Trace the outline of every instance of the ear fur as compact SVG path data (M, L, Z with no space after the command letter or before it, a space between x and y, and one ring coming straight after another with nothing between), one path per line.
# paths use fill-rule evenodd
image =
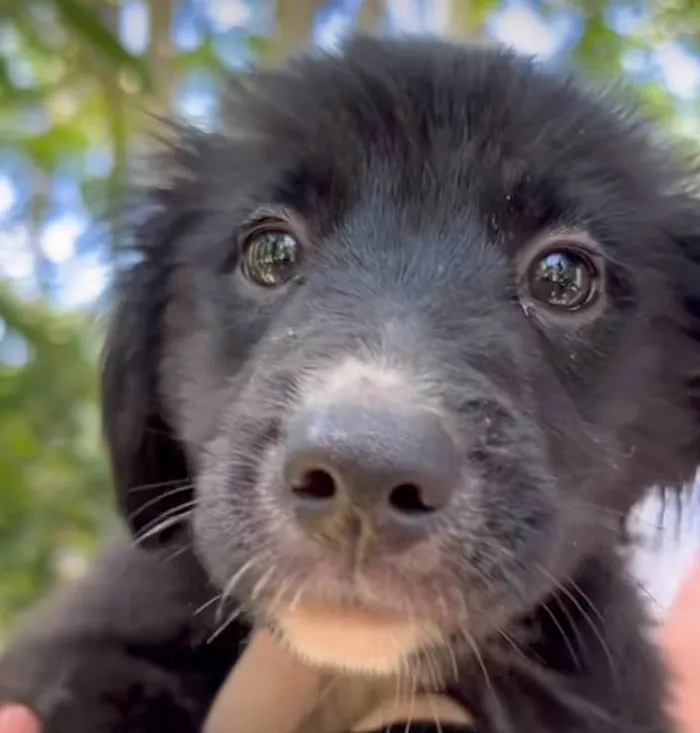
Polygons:
M680 255L678 264L679 270L678 292L682 302L683 312L683 326L687 339L688 359L683 361L687 376L686 381L687 399L693 413L693 424L687 439L687 446L690 470L694 473L700 465L700 198L690 194L683 198L683 203L670 228L670 233Z
M191 499L190 477L184 448L165 416L159 392L159 375L162 347L162 316L167 303L167 279L172 241L182 230L181 215L173 201L168 201L137 231L135 249L141 260L120 274L114 291L116 304L103 352L101 390L103 430L110 459L118 504L132 532L146 545L165 540L184 523L177 516Z
M160 391L160 374L163 352L163 320L171 294L171 272L177 259L177 241L197 220L203 190L201 172L203 161L220 157L221 136L172 120L161 120L142 157L136 160L138 184L133 192L139 204L125 210L138 216L130 229L127 255L136 257L136 263L119 271L114 290L114 309L103 353L101 380L103 430L109 454L118 503L132 532L145 544L160 543L186 525L185 508L191 505L193 494L185 447L168 419Z

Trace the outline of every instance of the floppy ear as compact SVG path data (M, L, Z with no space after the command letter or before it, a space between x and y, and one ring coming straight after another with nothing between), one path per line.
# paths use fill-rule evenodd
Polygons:
M176 518L192 498L185 450L165 417L158 388L162 343L162 316L167 297L166 277L170 245L181 222L173 221L172 207L165 207L137 235L144 243L138 244L143 254L141 261L121 274L115 288L116 304L103 353L101 388L103 429L110 459L118 502L132 532L146 544L163 541L184 524Z
M687 359L681 359L686 379L686 396L692 411L693 421L687 436L687 469L691 478L700 466L700 200L694 195L688 194L680 198L679 207L668 230L677 247L677 251L680 256L676 262L678 275L677 283L678 293L682 300L683 312L683 321L682 326L686 340L685 350Z

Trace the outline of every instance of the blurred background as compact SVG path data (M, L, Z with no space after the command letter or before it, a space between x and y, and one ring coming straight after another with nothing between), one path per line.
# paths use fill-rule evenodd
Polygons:
M106 462L100 445L95 370L111 268L118 254L123 184L129 178L128 150L152 122L146 111L173 112L204 128L216 121L217 85L250 63L274 63L301 44L334 45L352 28L391 33L433 33L496 39L552 62L574 63L598 78L623 78L636 87L650 113L692 147L700 141L700 3L689 0L580 0L263 0L0 0L0 644L20 613L57 580L78 576L114 520ZM659 574L669 578L680 567L674 554ZM653 505L642 522L655 523ZM694 548L686 542L686 557Z

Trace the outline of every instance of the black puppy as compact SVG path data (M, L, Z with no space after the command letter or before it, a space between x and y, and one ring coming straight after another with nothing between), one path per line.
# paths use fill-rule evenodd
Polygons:
M650 486L683 487L700 461L699 424L700 206L692 189L696 174L633 113L568 77L506 52L430 41L355 39L336 54L303 56L280 71L255 72L230 91L216 133L185 132L172 153L173 180L149 192L146 216L134 228L134 249L141 259L123 274L104 364L103 398L107 439L122 508L145 548L117 547L98 562L88 580L44 606L0 662L0 698L27 701L41 714L48 733L196 732L254 620L267 625L299 656L352 673L399 675L444 689L471 709L479 732L667 732L666 677L623 555L625 517Z

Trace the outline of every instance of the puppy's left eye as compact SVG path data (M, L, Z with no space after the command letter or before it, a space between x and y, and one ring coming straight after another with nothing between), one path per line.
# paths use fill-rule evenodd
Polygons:
M593 301L598 292L600 281L600 274L590 257L572 249L560 249L550 249L532 262L527 273L527 286L531 298L546 306L559 310L576 311L586 306Z
M256 284L265 287L278 287L289 281L294 275L301 261L302 253L302 247L298 239L288 230L278 225L272 225L268 227L260 227L249 233L244 240L241 263L241 270L246 277Z

